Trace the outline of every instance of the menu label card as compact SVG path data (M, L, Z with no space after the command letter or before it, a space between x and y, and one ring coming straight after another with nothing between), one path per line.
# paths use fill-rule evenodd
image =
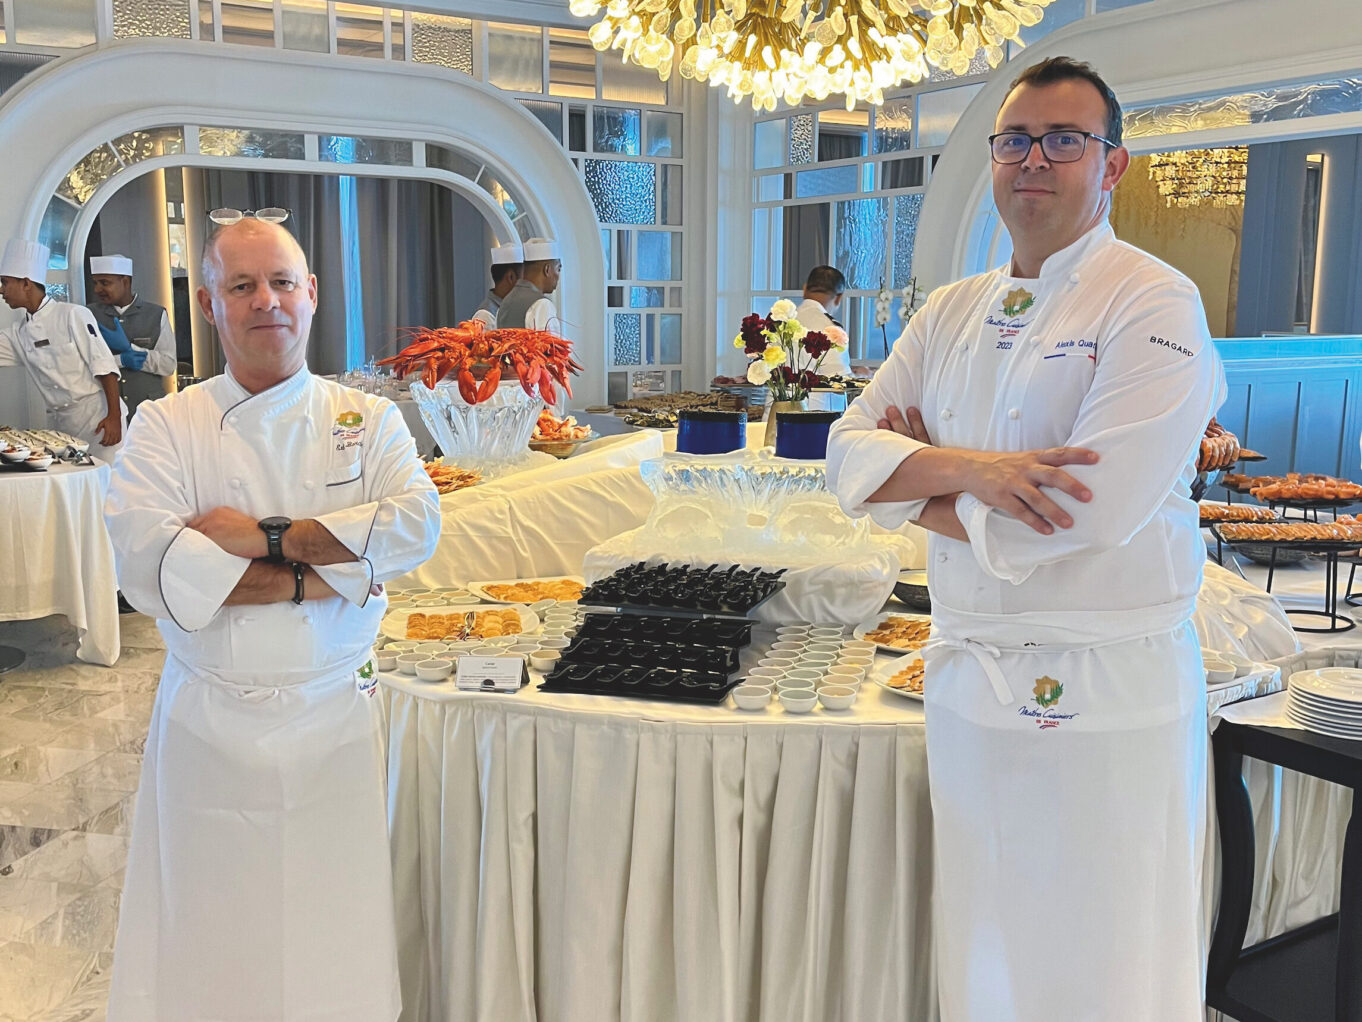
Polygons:
M459 690L482 691L515 692L528 681L524 659L519 656L510 655L493 657L462 656L457 659L456 686Z

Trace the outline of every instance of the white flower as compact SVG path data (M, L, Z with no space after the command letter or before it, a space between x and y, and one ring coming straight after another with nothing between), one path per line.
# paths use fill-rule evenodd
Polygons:
M792 301L788 299L780 299L773 304L769 314L770 318L777 321L786 321L794 318L796 314L796 307Z
M759 358L749 364L747 372L747 379L752 384L760 386L767 384L771 377L771 368L763 359Z

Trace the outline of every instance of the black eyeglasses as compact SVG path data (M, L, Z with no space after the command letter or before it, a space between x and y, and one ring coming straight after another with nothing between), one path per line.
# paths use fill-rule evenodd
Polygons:
M208 217L215 223L222 225L229 225L234 224L246 218L254 218L264 222L275 223L281 223L287 220L290 215L288 209L277 207L268 207L257 210L241 210L233 208L218 208L209 212Z
M1081 159L1085 153L1088 139L1094 139L1112 149L1119 148L1118 144L1092 132L1074 129L1062 129L1035 136L1022 132L1001 132L988 137L993 161L1000 164L1016 164L1024 162L1028 157L1034 144L1039 143L1044 157L1052 162L1061 163L1075 162Z

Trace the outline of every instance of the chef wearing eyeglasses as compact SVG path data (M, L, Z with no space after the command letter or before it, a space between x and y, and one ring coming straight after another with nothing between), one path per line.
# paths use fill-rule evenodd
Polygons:
M913 519L932 532L928 564L934 634L926 653L926 735L934 829L936 947L942 1022L1190 1022L1203 1018L1199 915L1206 758L1205 677L1192 617L1205 554L1189 492L1203 428L1226 394L1224 377L1196 288L1182 273L1115 238L1107 220L1112 190L1128 166L1117 99L1091 66L1058 56L1029 68L1011 85L990 140L994 198L1014 244L1011 264L936 290L910 323L871 385L834 428L828 447L827 480L848 512L893 528Z

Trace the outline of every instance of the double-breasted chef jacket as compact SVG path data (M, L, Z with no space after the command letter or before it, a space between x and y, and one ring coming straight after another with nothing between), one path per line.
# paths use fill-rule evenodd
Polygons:
M392 402L314 377L306 368L274 387L252 396L228 373L141 407L113 475L105 510L122 589L134 606L155 616L169 651L148 736L122 905L109 1014L110 1022L323 1022L392 1022L400 1011L386 820L382 742L370 650L387 598L370 594L371 585L403 574L429 558L439 536L439 504L401 415ZM250 562L226 552L185 523L223 504L258 518L276 515L321 522L357 559L314 569L340 594L299 604L223 605Z
M889 405L919 407L934 445L978 450L1017 451L1065 445L1094 449L1100 462L1066 469L1093 491L1089 504L1046 490L1073 515L1074 527L1045 535L966 493L955 501L968 543L932 534L928 547L934 635L926 653L926 728L936 847L936 930L942 1022L1190 1022L1201 1017L1200 862L1204 836L1205 680L1191 619L1205 555L1190 491L1200 436L1225 394L1224 375L1195 286L1176 270L1116 239L1105 221L1044 262L1038 278L1018 278L1003 267L934 291L869 387L831 431L828 481L846 510L892 528L918 516L927 502L871 503L867 500L922 443L875 426Z
M90 454L112 463L120 445L103 446L95 427L108 415L107 399L98 377L110 374L120 376L119 364L106 345L93 315L84 307L46 297L35 312L27 313L10 331L0 331L0 366L23 365L45 401L50 426L88 444ZM120 410L126 424L127 408L120 400Z

